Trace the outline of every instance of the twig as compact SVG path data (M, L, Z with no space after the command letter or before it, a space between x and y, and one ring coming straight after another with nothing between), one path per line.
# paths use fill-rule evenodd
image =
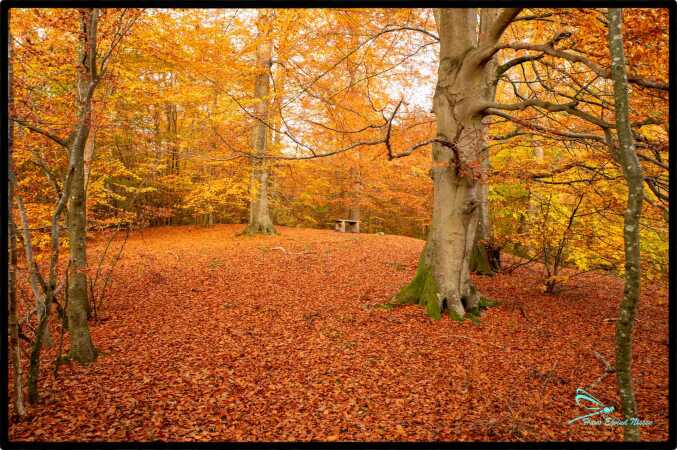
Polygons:
M551 370L547 372L541 391L541 398L543 398L545 391L546 388L548 383L552 377L552 373L553 374L558 364L558 360L556 360Z
M113 271L120 259L125 246L128 240L132 228L126 228L125 238L120 246L120 248L117 254L113 260L104 282L103 286L101 290L99 302L101 307L102 306L109 286L112 278Z
M538 259L541 257L542 253L540 251L538 254L532 257L525 262L520 263L516 263L509 266L501 269L501 273L510 274L515 270L520 267L528 265L533 263Z
M600 376L591 384L585 387L587 389L592 389L597 385L605 378L616 371L614 367L605 359L603 355L596 351L593 351L593 354L598 361L604 366L604 373Z

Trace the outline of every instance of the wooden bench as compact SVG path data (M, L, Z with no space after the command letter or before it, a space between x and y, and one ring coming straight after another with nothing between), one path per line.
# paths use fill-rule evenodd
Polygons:
M343 219L335 219L335 230L339 232L350 232L359 233L359 227L360 221L355 220ZM346 224L348 225L346 228Z

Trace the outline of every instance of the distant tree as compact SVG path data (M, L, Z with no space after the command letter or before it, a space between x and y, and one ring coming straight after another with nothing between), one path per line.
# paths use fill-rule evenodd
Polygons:
M258 10L257 25L258 32L256 50L256 66L257 70L256 77L254 95L258 102L256 109L257 122L254 127L253 139L254 154L252 158L252 169L250 189L250 201L249 222L245 230L245 234L276 234L269 209L268 187L269 183L269 163L266 158L270 144L270 134L267 125L269 117L270 73L272 64L271 19L272 13L265 9Z

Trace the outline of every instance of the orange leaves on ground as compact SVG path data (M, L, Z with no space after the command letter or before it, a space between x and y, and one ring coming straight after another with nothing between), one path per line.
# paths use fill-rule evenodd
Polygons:
M567 421L583 413L574 403L575 389L593 383L604 371L594 351L613 363L613 328L623 284L616 277L581 275L575 289L550 297L539 292L540 273L523 267L510 275L474 278L483 294L502 303L484 312L479 325L449 320L431 321L418 306L390 309L379 307L413 275L423 241L404 237L337 233L332 231L280 228L280 237L236 237L242 226L217 226L212 228L166 227L136 232L130 237L100 323L92 325L93 338L101 353L96 363L87 367L64 365L57 380L48 369L43 372L42 404L30 410L26 421L10 423L11 440L254 441L290 440L419 441L621 440L620 427L568 425ZM641 420L653 420L654 426L642 427L643 440L667 439L667 309L662 292L651 292L642 299L636 331L634 374ZM590 390L605 404L617 405L615 378L611 374ZM54 349L45 352L44 368L51 366ZM94 259L103 245L96 241L91 252Z

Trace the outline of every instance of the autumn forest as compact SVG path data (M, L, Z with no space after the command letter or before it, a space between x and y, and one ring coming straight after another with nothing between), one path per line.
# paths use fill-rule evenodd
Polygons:
M6 75L7 222L2 241L7 243L6 421L8 449L16 442L476 441L668 441L668 421L669 32L674 6L635 8L383 8L281 9L22 8L16 1L1 11L8 17Z

